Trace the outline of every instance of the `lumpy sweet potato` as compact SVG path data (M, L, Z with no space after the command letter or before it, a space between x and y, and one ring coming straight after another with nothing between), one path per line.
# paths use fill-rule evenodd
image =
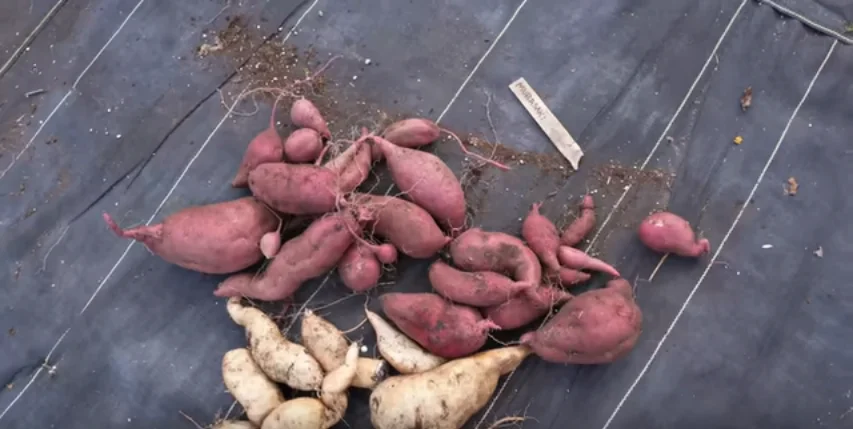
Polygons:
M441 357L451 359L466 356L479 350L486 342L489 330L497 327L491 320L484 319L474 308L450 303L440 296L432 293L386 293L380 297L383 310L389 319L404 333L431 353Z
M515 329L526 325L543 316L552 308L571 299L572 295L557 288L540 286L527 293L517 296L501 304L484 309L482 314L501 328L506 330Z
M263 257L259 244L263 235L276 229L279 220L269 209L253 197L244 197L235 200L185 208L165 218L160 224L123 229L119 227L109 214L104 213L103 218L111 230L120 237L133 239L142 243L152 252L166 261L194 271L211 274L225 274L242 270L260 261Z
M388 168L394 182L401 191L405 193L406 197L429 213L442 225L453 230L460 230L465 225L466 207L465 196L460 183L450 168L438 157L430 153L398 146L380 137L373 137L374 144L378 147L386 160Z
M509 275L516 281L523 282L537 286L541 283L542 273L542 268L536 255L519 239L503 232L487 232L479 228L471 228L458 236L450 245L450 254L455 266L467 271L492 271Z
M365 222L367 228L375 234L388 240L401 252L413 258L428 258L433 256L447 244L451 239L444 234L431 216L423 209L415 204L397 197L355 193L348 204L356 209L359 215L359 220Z
M251 140L245 152L242 160L235 177L232 181L232 187L241 188L248 186L248 176L251 170L263 163L278 162L282 160L284 151L284 146L281 138L275 126L275 114L279 99L276 99L271 112L269 122L269 127L257 135Z
M216 296L224 297L241 296L270 301L279 300L289 297L306 281L324 274L336 266L354 240L355 234L361 231L361 227L350 214L337 212L317 219L300 235L284 243L265 271L257 276L253 273L242 273L231 276L219 285L215 292Z
M524 282L517 282L504 275L488 271L466 272L457 269L441 261L436 261L430 266L428 277L432 286L438 293L454 302L477 307L485 307L497 305L510 299L526 289L535 286Z
M595 213L595 204L592 195L585 195L582 200L580 207L580 215L564 229L561 235L560 240L563 245L573 247L579 243L594 229L596 220Z
M671 253L685 257L698 257L710 251L710 242L706 239L696 240L696 236L689 222L679 216L669 212L657 212L647 217L639 226L638 233L640 239L648 248L661 253Z
M358 243L353 243L338 263L338 272L344 285L351 290L357 292L363 292L373 288L377 285L381 276L382 270L380 263L377 259L373 252Z
M570 364L600 364L613 362L629 353L633 348L641 332L642 318L641 310L635 303L631 286L626 280L621 278L609 281L605 288L587 292L577 296L564 305L558 313L540 329L522 336L521 343L530 347L541 359L552 362Z

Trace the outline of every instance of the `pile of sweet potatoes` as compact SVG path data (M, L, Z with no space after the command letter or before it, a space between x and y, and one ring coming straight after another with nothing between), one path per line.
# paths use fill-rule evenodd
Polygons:
M283 139L275 126L276 100L268 127L250 140L230 186L248 189L252 195L229 201L186 208L164 219L160 224L123 229L106 213L103 218L117 235L139 241L165 261L206 274L229 274L213 293L229 299L228 312L235 322L246 328L250 348L231 350L222 361L225 384L247 412L250 427L329 427L339 421L347 406L346 390L351 386L376 389L371 402L372 422L379 428L459 427L487 401L499 376L515 368L530 353L550 362L599 365L624 357L633 349L641 333L642 315L630 285L613 265L576 248L596 227L596 207L592 195L582 196L574 221L561 230L540 211L542 203L532 204L516 235L468 226L464 190L454 172L438 157L420 148L437 140L443 130L429 119L406 118L375 134L364 130L358 139L334 141L324 117L313 103L303 98L291 103L290 118L297 129ZM303 322L303 346L287 340L264 312L239 304L242 297L273 302L290 298L303 284L336 269L344 286L358 293L376 288L386 266L397 263L400 257L432 260L427 273L433 292L382 294L379 302L390 323L370 311L366 315L377 334L378 350L385 360L362 358L335 327L309 313ZM697 240L688 222L672 213L660 212L643 221L638 227L639 240L654 251L696 258L711 249L707 239ZM372 194L361 189L375 165L383 162L401 193L397 196ZM519 345L478 354L486 344L491 331L526 328ZM605 287L575 295L565 289L587 282L595 274L609 276ZM320 392L318 398L298 398L285 402L276 382L300 390ZM433 404L446 401L450 408L443 423L434 422ZM383 381L385 361L403 375ZM429 398L418 392L425 383L441 387ZM284 239L292 223L307 225L297 235ZM555 315L536 330L534 323L558 308ZM465 376L466 390L446 378ZM265 260L261 272L252 267Z

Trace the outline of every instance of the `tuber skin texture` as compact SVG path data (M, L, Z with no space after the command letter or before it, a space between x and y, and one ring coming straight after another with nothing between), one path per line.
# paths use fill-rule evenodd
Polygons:
M222 376L227 389L245 411L250 422L259 426L269 414L278 406L284 402L284 398L277 385L267 378L252 358L249 351L243 347L226 352L222 359Z
M244 197L235 200L199 206L188 207L165 218L160 224L121 229L109 214L103 213L103 219L111 230L120 237L133 239L142 243L152 252L166 261L190 270L210 274L228 274L248 268L263 258L259 243L264 234L275 231L279 222L275 215L259 201L253 197Z
M384 313L400 330L431 353L444 358L451 359L467 356L482 348L487 339L489 330L497 327L492 321L485 319L473 308L450 303L437 294L427 293L387 293L379 297Z
M344 255L338 264L338 272L344 285L351 290L355 292L365 292L377 286L382 273L382 267L373 252L358 243L353 243Z
M528 214L522 224L522 236L531 250L535 253L549 271L558 272L561 267L557 257L557 251L560 245L560 240L559 233L555 225L546 217L540 213L540 208L542 203L537 202L532 205Z
M620 277L619 272L612 266L597 258L592 257L580 250L567 246L560 246L558 253L558 258L561 264L565 267L578 270L582 270L586 269L590 270L603 272L616 277Z
M231 319L237 324L245 328L247 337L249 341L249 348L252 359L267 377L273 381L285 384L295 389L308 391L320 389L324 374L323 369L318 361L301 345L287 340L272 319L258 308L242 306L238 297L233 297L228 300L226 308Z
M292 105L290 114L292 123L299 128L309 128L315 130L322 138L327 139L331 138L331 134L325 120L320 112L312 102L306 99L302 98L295 101Z
M516 282L505 276L491 271L465 272L457 269L441 261L436 261L430 266L428 277L432 286L438 293L456 303L478 307L485 307L497 305L505 302L524 290L536 286L522 282Z
M451 169L438 157L430 153L398 146L380 137L371 137L372 141L379 149L385 159L392 178L397 187L413 202L431 214L441 225L454 231L460 230L465 226L466 212L466 205L465 196L461 185Z
M274 162L279 162L283 159L284 149L284 145L280 136L275 126L275 115L279 99L277 98L273 106L269 122L269 127L257 135L251 140L245 152L242 160L235 177L232 181L232 187L239 188L245 188L248 184L248 177L250 172L260 164Z
M365 309L366 317L376 333L376 343L377 349L382 356L394 369L403 374L409 374L418 373L430 370L439 366L446 362L446 359L431 354L407 336L397 330L377 314Z
M639 226L638 233L640 240L649 248L660 253L671 253L679 256L696 258L710 251L710 242L706 239L697 240L694 232L688 221L675 214L668 212L657 212L647 217Z
M506 233L498 232L487 232L479 228L471 228L460 235L449 244L450 255L455 265L463 270L470 271L491 271L508 275L518 282L524 282L530 285L537 286L541 283L542 275L542 268L536 254L519 239Z
M454 360L426 372L390 377L375 388L371 394L369 402L371 423L375 429L456 429L464 427L466 422L486 405L493 396L500 377L514 371L531 352L525 346L509 346L482 352L469 357Z
M323 142L319 133L311 128L301 128L296 130L288 136L283 145L285 158L290 162L295 163L308 163L315 162L323 151Z
M573 298L571 294L552 287L541 286L534 289L531 293L520 295L501 304L483 309L483 315L500 327L505 330L517 329L530 323L546 314L551 308Z
M318 277L335 267L353 242L354 234L361 231L361 227L349 213L336 212L317 219L300 235L284 243L265 271L257 276L253 273L242 273L233 275L221 283L214 293L218 297L244 296L256 299L270 301L282 300L290 296L307 280Z
M631 286L625 279L620 278L609 281L605 288L591 291L579 295L564 305L558 313L539 330L525 334L521 338L521 343L527 345L541 358L549 362L569 364L600 364L609 363L624 357L633 349L641 332L642 320L641 310L635 303Z
M563 245L573 247L579 243L594 229L596 220L595 211L595 204L592 195L587 194L583 198L580 207L580 215L564 229L559 240Z
M413 203L397 197L356 193L348 204L357 210L359 221L366 223L366 228L375 234L386 239L401 252L413 258L421 259L430 258L447 245L451 239L444 234L436 222L424 209Z

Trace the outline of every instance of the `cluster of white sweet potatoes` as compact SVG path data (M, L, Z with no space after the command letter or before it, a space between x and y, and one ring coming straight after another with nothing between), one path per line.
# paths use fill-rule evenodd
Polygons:
M418 148L438 140L443 130L430 120L415 118L401 120L375 134L364 130L358 140L333 142L323 114L304 97L291 104L290 120L298 129L283 140L275 127L275 103L269 127L250 141L231 186L249 188L252 197L183 209L156 225L122 229L105 213L104 218L116 235L137 240L165 260L191 270L214 274L231 274L213 293L229 298L228 311L234 321L247 329L249 348L230 351L222 363L226 386L247 411L249 424L264 428L328 428L340 420L347 406L347 388L374 388L370 404L373 424L379 428L413 428L418 427L455 428L460 426L490 398L499 376L515 368L530 352L553 363L596 364L611 362L629 353L641 333L642 315L630 285L612 265L575 248L596 226L594 197L583 196L577 218L562 231L540 212L541 203L533 204L520 229L520 236L466 226L466 198L457 176L439 157ZM384 264L395 264L400 253L410 258L432 259L445 249L450 260L435 260L427 273L435 293L385 293L379 298L384 313L397 329L373 313L366 314L377 333L379 354L402 375L383 380L384 361L359 357L357 348L327 322L310 313L303 318L302 346L288 341L270 319L257 309L240 305L240 297L271 301L289 299L303 284L336 268L344 285L359 293L378 285ZM660 211L643 221L638 228L639 239L656 251L695 257L709 250L708 240L697 241L689 224L674 214ZM522 345L481 352L490 331L525 328L557 306L561 309L545 325L520 337ZM375 195L358 190L378 162L385 163L401 196ZM605 288L574 295L563 289L589 280L592 271L612 276ZM318 393L318 398L283 399L275 383ZM309 224L299 235L282 242L282 223L297 218ZM266 258L270 260L262 272L244 271ZM451 416L437 414L438 404L449 404Z

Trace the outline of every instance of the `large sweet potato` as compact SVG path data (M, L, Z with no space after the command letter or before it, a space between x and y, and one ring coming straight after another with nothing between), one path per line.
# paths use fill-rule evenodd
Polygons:
M104 213L103 218L111 230L121 237L134 239L142 243L153 253L169 262L191 270L211 274L225 274L242 270L260 261L263 257L260 247L260 240L268 232L275 231L279 222L273 212L253 197L245 197L235 200L185 208L165 218L160 224L123 229L119 227L109 214Z
M433 256L447 244L451 239L444 234L431 216L423 209L415 204L397 197L355 193L348 204L356 209L359 220L365 222L367 229L379 236L385 238L401 252L413 258L428 258Z
M502 232L487 232L479 228L471 228L454 239L449 246L451 258L456 266L467 271L493 271L511 276L514 280L537 286L541 283L542 273L542 268L536 254L525 245L520 239Z

